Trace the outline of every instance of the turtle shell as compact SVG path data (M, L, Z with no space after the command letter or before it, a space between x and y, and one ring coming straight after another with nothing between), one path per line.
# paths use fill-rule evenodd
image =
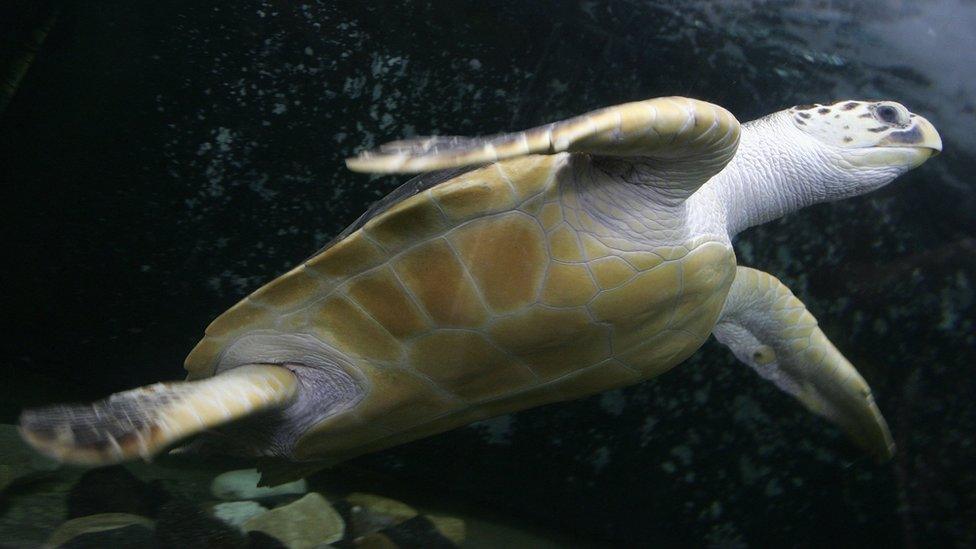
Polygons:
M730 244L706 237L693 238L675 247L651 248L621 237L594 220L577 201L569 154L521 157L462 172L451 172L412 182L375 207L317 255L258 290L216 319L185 363L191 379L212 376L223 350L236 339L255 330L313 335L346 355L368 385L366 395L351 409L325 419L305 433L293 451L296 459L344 458L387 447L500 414L587 395L654 377L685 359L705 341L717 319L734 276L735 262Z

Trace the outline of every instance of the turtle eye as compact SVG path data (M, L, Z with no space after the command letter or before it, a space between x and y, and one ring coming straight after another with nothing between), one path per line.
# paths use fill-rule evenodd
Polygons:
M895 124L899 123L899 114L897 109L890 105L882 105L876 108L876 113L878 119L886 123Z

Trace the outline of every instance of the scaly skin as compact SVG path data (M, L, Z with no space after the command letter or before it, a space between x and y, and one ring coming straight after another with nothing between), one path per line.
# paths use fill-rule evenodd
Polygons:
M886 424L874 401L870 388L854 367L827 338L818 326L818 322L799 299L775 277L761 271L739 266L720 319L713 332L718 340L730 348L738 359L802 403L807 409L840 425L858 445L882 462L893 456L894 445Z

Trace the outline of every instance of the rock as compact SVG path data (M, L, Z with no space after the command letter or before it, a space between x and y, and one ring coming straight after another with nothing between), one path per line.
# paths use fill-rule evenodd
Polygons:
M150 517L155 517L160 506L171 496L156 484L148 484L137 478L123 466L112 466L88 470L70 490L67 497L67 515L68 519L104 513L130 513Z
M227 524L187 500L174 498L160 508L156 524L156 542L159 547L176 547L188 549L201 548L213 548L217 549L246 547L248 543L246 536L238 529Z
M150 538L154 527L153 521L147 517L126 513L104 513L76 518L67 521L58 527L47 540L47 544L53 547L57 547L83 535L91 534L134 526L142 530L147 530Z
M411 518L419 514L414 508L402 502L381 496L365 493L353 493L344 499L355 506L360 506L369 510L375 513L399 518L398 522Z
M441 534L455 544L460 545L464 542L466 534L466 529L465 522L461 519L453 517L430 515L425 515Z
M372 494L362 493L352 493L345 500L350 506L349 510L351 537L359 537L398 524L418 515L417 511L408 505L392 499Z
M270 497L286 495L298 495L305 494L308 490L307 485L304 479L272 487L259 487L260 473L254 469L243 469L224 473L216 477L211 484L211 493L219 499L228 500L260 499Z
M0 493L15 482L29 480L58 469L60 465L55 461L42 456L23 442L15 426L11 425L0 425Z
M417 516L406 521L378 532L393 542L395 546L402 548L444 549L457 547L452 541L440 533L432 521L423 516Z
M153 546L154 541L153 530L136 524L123 527L95 532L82 534L61 545L58 549L103 549L107 548L118 549L142 549Z
M268 511L268 509L256 502L252 501L239 501L237 502L226 502L217 504L213 508L213 513L215 517L221 520L225 523L240 529L245 521L253 517Z
M261 531L281 541L290 548L306 548L334 542L344 538L345 526L341 518L324 497L316 493L310 493L295 502L276 508L247 520L242 527L247 531Z
M397 544L381 533L372 533L365 536L357 538L350 543L342 546L343 549L347 547L365 549L402 549Z
M289 549L286 545L279 540L268 534L256 530L247 533L248 541L248 549Z
M417 516L406 521L388 528L351 539L347 539L335 545L342 549L415 549L419 548L428 549L449 549L457 547L457 542L442 535L433 522L424 516ZM463 523L457 519L449 519L461 523L461 539L463 539ZM456 531L457 523L451 525ZM441 519L446 517L437 517Z

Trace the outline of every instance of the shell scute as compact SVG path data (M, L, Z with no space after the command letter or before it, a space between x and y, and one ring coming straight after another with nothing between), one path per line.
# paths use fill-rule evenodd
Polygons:
M542 379L549 380L577 370L588 365L595 364L612 356L612 350L610 334L612 329L606 325L596 324L590 324L561 344L544 347L519 355L520 359Z
M362 230L389 252L397 252L417 242L432 238L445 232L450 226L437 204L433 200L428 191L413 197L395 205L385 212L365 224Z
M545 230L550 230L563 220L562 209L561 205L556 202L547 202L542 205L537 215L540 222Z
M513 353L525 352L540 347L547 347L564 342L576 336L593 322L583 308L558 310L536 305L520 313L499 319L493 323L488 332L495 343Z
M429 381L424 380L414 372L395 367L384 367L367 364L362 366L362 371L368 380L370 385L368 393L356 407L356 412L362 419L373 422L393 432L400 431L462 407L463 403L447 396L436 390Z
M549 245L551 257L555 260L569 262L579 262L585 260L578 241L577 234L570 226L564 223L560 225L549 234Z
M680 291L681 285L681 266L676 262L668 262L638 275L629 283L614 289L602 291L588 306L598 320L630 322L650 312L658 312L670 307Z
M511 395L481 404L479 408L480 414L485 418L555 402L567 399L551 385L544 385L523 390Z
M624 366L616 360L606 360L595 365L573 373L558 381L554 387L568 399L577 398L593 394L613 388L629 385L639 382L642 378L637 372Z
M520 200L531 197L553 187L552 182L558 168L556 163L559 161L560 155L553 156L537 155L511 159L495 164L492 168L498 171L499 175L512 185Z
M452 180L449 185L438 186L430 190L431 194L451 221L458 222L489 214L512 209L517 203L510 185L500 179L494 167L490 166L460 176Z
M633 252L621 252L620 256L632 266L639 271L647 271L655 268L662 264L665 260L660 254L649 251L635 251Z
M550 265L540 297L541 302L548 305L558 307L567 307L585 305L598 291L596 285L589 273L588 269L583 265L557 263L553 262Z
M730 247L717 243L707 243L690 252L680 263L682 270L682 288L673 315L673 327L679 327L686 331L707 337L718 318L725 301L726 293L715 289L729 288L735 275L734 256Z
M476 289L464 272L464 267L458 259L446 240L439 238L418 246L405 253L394 265L395 270L407 289L411 291L435 323L441 326L468 327L476 327L484 324L489 316Z
M310 314L314 312L307 309L301 309L296 311L281 315L275 324L275 329L281 332L290 333L296 333L305 331L309 323Z
M640 345L659 334L669 326L672 318L669 309L647 311L637 316L619 320L614 322L614 347L618 354Z
M456 248L458 253L484 297L486 304L495 312L508 312L525 306L533 301L544 276L547 256L542 230L534 220L523 214L513 212L474 221L454 231L449 238Z
M511 393L519 388L531 386L535 381L533 374L509 355L501 351L490 343L485 336L477 332L456 330L438 330L413 342L408 361L411 366L435 382L443 389L471 401L476 401Z
M619 286L635 276L637 272L632 266L618 256L608 256L591 261L590 268L600 288L605 290Z
M642 343L628 350L618 354L617 358L625 365L639 372L645 378L654 377L663 373L684 360L700 347L705 338L682 331L670 330L663 330L656 335L647 339Z
M429 329L429 325L423 316L389 267L385 267L365 274L350 282L347 288L347 294L392 335L399 338L408 337Z
M310 259L305 264L312 273L332 279L344 279L350 275L376 266L388 260L388 254L367 239L358 231L333 244L326 250ZM270 284L275 284L279 281L274 281Z
M340 295L332 295L323 301L316 311L309 314L310 329L325 341L358 357L385 362L398 360L401 352L399 342L375 320L344 296Z
M188 374L188 380L194 380L204 378L213 374L217 359L226 346L226 342L224 338L210 337L203 337L196 345L187 356L184 362L184 367Z
M275 312L254 302L248 298L245 298L219 316L206 327L205 333L211 337L219 337L233 335L243 330L269 326L274 322Z
M591 260L604 257L611 255L610 249L592 234L585 232L581 232L580 236L586 256Z
M326 284L322 279L311 274L304 264L293 269L287 273L260 288L250 295L250 299L273 308L281 310L289 308L304 302L309 295L319 294L326 288Z

